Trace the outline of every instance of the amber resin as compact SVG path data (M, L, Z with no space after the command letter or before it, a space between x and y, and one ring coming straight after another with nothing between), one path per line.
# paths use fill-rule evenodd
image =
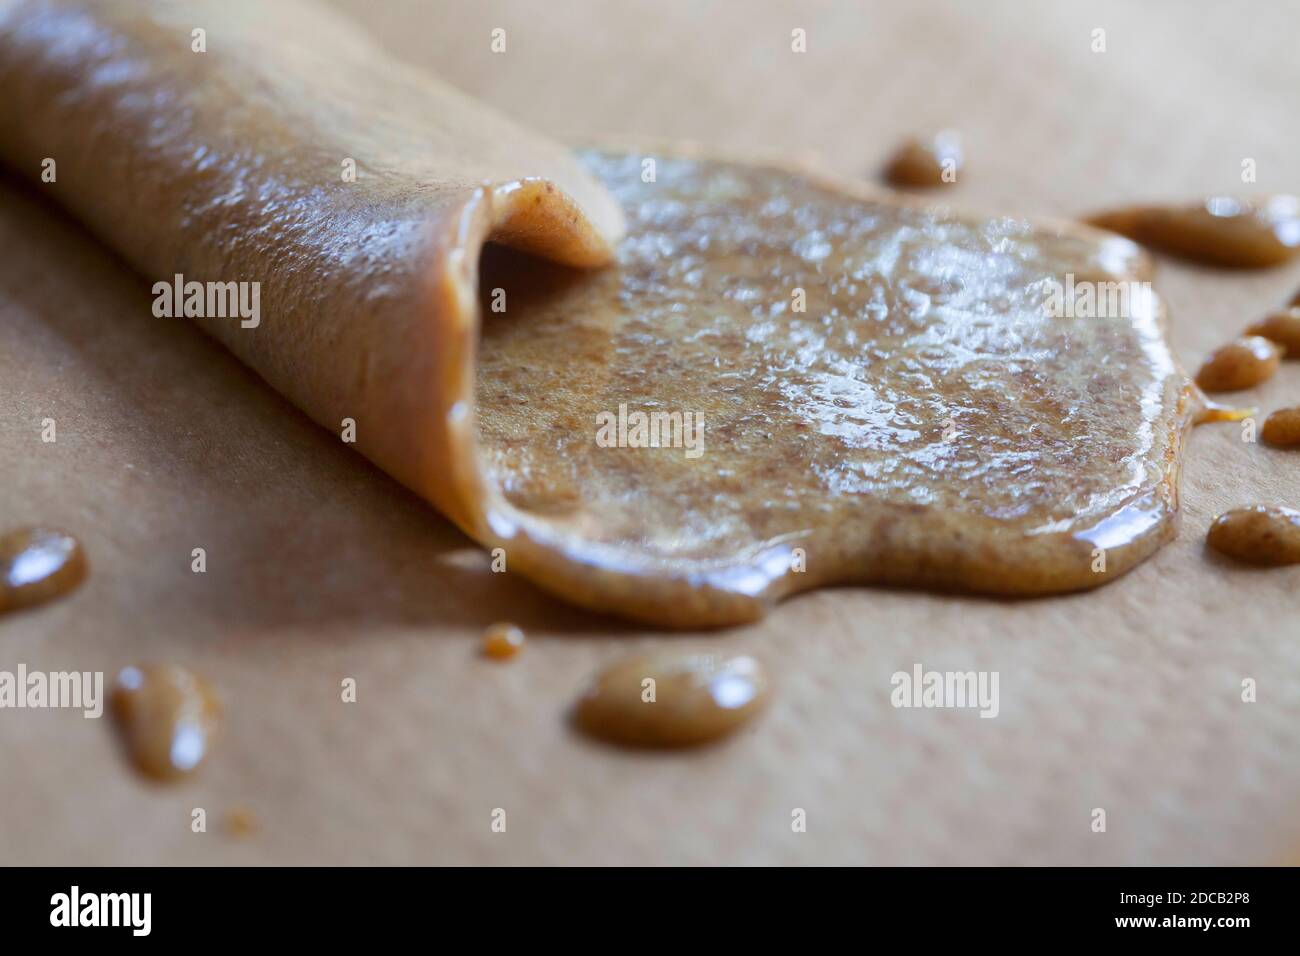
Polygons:
M204 678L183 667L172 665L128 666L119 673L112 695L113 709L129 755L137 768L145 775L158 780L171 781L185 777L197 770L207 758L221 724L222 708L214 689Z
M955 182L958 173L963 165L963 151L959 135L953 131L943 131L932 136L909 139L900 146L887 165L884 173L886 181L891 185L902 188L931 188Z
M508 659L517 655L523 649L526 639L523 630L517 626L506 622L497 622L485 629L481 640L482 651L485 656L496 659Z
M1210 197L1201 202L1184 205L1127 207L1095 215L1088 220L1091 224L1123 234L1151 247L1195 261L1227 267L1260 268L1275 266L1288 261L1300 251L1300 197L1282 194L1248 199L1223 196Z
M1248 335L1261 336L1270 340L1282 347L1285 357L1294 358L1300 355L1300 307L1293 305L1285 309L1271 313L1261 320L1251 325L1246 331Z
M0 613L47 602L68 593L79 585L86 575L87 564L84 552L77 539L63 531L40 527L26 527L0 534Z
M596 677L577 703L574 717L579 727L592 736L631 746L678 747L697 745L730 735L753 719L766 705L771 687L765 670L755 658L746 655L728 656L709 654L664 652L627 658L608 667Z
M1234 509L1217 517L1207 533L1207 542L1210 547L1241 562L1266 566L1286 565L1300 563L1300 511L1280 506L1257 505Z
M1273 342L1261 336L1248 335L1239 338L1215 350L1203 363L1196 376L1196 382L1205 392L1239 391L1255 387L1272 377L1279 367L1281 349Z
M580 273L489 246L481 265L482 327L477 376L478 433L483 465L503 494L497 527L567 555L563 565L539 553L537 572L571 598L661 622L699 625L754 618L765 600L822 584L856 581L1008 594L1040 594L1094 587L1133 566L1172 534L1181 437L1193 410L1194 391L1165 346L1159 297L1134 295L1128 314L1056 316L1047 306L1053 284L1145 280L1142 254L1125 239L1008 219L981 220L934 209L882 202L783 170L659 156L655 183L643 182L637 156L588 152L588 165L622 202L630 228L612 268ZM638 413L664 424L653 443L620 426ZM505 291L507 310L491 309L496 289Z

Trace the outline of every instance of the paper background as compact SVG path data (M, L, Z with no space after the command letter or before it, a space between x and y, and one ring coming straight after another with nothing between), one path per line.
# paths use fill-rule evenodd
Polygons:
M0 184L0 524L61 524L86 541L93 573L74 598L0 620L0 668L115 670L142 659L191 664L218 685L228 712L225 738L199 778L176 787L150 786L126 766L110 724L65 711L0 711L0 863L1261 863L1294 861L1300 848L1300 567L1263 572L1232 567L1203 551L1204 528L1224 508L1267 500L1300 508L1300 455L1243 443L1236 425L1205 426L1191 436L1179 539L1130 575L1092 595L1014 603L848 588L795 598L758 625L710 635L664 635L571 610L508 575L492 575L475 547L431 510L306 419L192 327L151 317L149 286L12 174ZM397 53L557 138L690 139L734 153L810 154L837 171L871 177L902 136L945 125L963 131L969 164L949 201L995 212L1067 216L1130 199L1187 199L1208 191L1300 191L1300 8L1296 4L756 3L341 0ZM628 651L667 645L759 654L779 685L771 711L736 740L691 754L630 754L582 740L564 722L572 697L595 667ZM1171 304L1173 345L1187 366L1300 288L1300 264L1251 275L1204 270L1161 260L1157 286ZM927 668L1000 672L1001 715L892 709L889 675L919 662ZM481 627L502 617L528 629L528 649L504 666L476 655ZM1300 363L1245 397L1265 410L1300 401ZM236 804L253 808L262 828L242 841L222 831L221 816ZM190 549L207 548L208 573L190 573ZM191 808L207 809L209 833L190 832ZM507 53L489 53L491 28L507 29ZM808 53L790 53L792 28L808 30ZM1257 160L1258 184L1239 183L1244 157ZM344 676L357 678L358 703L339 701ZM1258 703L1240 702L1242 678L1258 681ZM1107 809L1107 833L1090 832L1092 808ZM57 419L58 442L39 441L44 417ZM1092 28L1107 30L1107 52L1090 52ZM807 833L790 832L794 807L807 810ZM495 807L507 809L507 833L490 832Z

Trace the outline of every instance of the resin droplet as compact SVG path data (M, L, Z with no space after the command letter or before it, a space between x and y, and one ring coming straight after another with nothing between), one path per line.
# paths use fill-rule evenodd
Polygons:
M930 138L908 140L896 152L885 169L885 177L890 184L901 187L925 188L943 185L954 182L958 171L962 167L963 154L959 135L952 131L943 131Z
M148 776L162 780L178 779L196 770L206 758L221 723L221 705L212 687L202 678L187 669L173 665L128 666L119 673L112 698L114 712L130 755L137 768Z
M1218 349L1207 358L1197 373L1196 382L1206 392L1238 391L1254 387L1269 379L1278 370L1281 350L1276 344L1260 336L1244 336Z
M1209 198L1196 205L1131 207L1098 214L1086 220L1090 224L1122 234L1151 247L1196 261L1229 267L1258 268L1273 266L1287 261L1300 251L1300 199L1289 194L1247 200L1221 196Z
M252 836L259 828L259 822L255 813L251 808L244 806L235 806L228 810L225 816L225 829L233 837L240 839Z
M1285 507L1256 505L1231 510L1217 517L1206 534L1209 547L1245 563L1274 566L1300 563L1300 512Z
M1270 414L1265 421L1260 433L1261 440L1270 445L1285 448L1300 448L1300 406L1279 409Z
M506 659L514 657L523 648L525 641L525 633L515 625L504 622L498 622L488 627L483 634L482 647L484 655L496 659Z
M575 717L579 727L593 736L628 745L652 747L680 747L701 744L732 733L751 720L768 703L769 683L765 670L755 658L747 656L726 657L706 654L664 654L634 657L617 663L600 673L578 703Z
M61 531L47 528L33 527L19 529L0 535L0 613L49 601L74 589L86 576L87 564L83 550L76 538Z
M1282 347L1285 356L1289 358L1300 357L1300 307L1294 306L1270 314L1262 320L1250 326L1246 331L1248 335L1261 336L1270 340Z

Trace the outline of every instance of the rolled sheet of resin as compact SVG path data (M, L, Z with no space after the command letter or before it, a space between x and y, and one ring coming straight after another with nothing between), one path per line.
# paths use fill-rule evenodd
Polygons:
M60 159L54 195L154 281L260 281L261 324L207 316L199 323L327 429L355 420L357 449L429 500L485 546L506 548L509 566L573 602L670 626L702 626L751 621L783 594L848 581L1027 596L1094 587L1133 567L1173 534L1182 438L1194 405L1192 388L1165 346L1160 299L1136 292L1120 315L1047 308L1053 288L1145 281L1145 260L1133 242L1081 227L978 218L880 199L862 188L794 172L641 150L571 154L391 59L328 11L297 0L265 4L236 0L205 9L207 54L190 52L191 16L154 0L0 0L0 154L33 177L47 155ZM641 447L640 414L659 428L659 447Z

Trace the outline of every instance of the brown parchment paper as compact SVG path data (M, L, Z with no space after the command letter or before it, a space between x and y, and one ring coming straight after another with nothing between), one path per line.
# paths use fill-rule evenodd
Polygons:
M151 316L149 286L40 195L6 174L0 201L0 521L62 524L85 540L93 574L73 598L0 620L0 668L106 670L144 659L192 664L220 687L228 713L226 737L198 779L172 788L153 787L129 771L108 724L70 711L0 710L0 863L1265 863L1293 861L1299 848L1300 569L1241 570L1204 553L1204 528L1225 507L1268 500L1300 507L1300 458L1243 441L1235 424L1202 427L1190 437L1179 539L1128 576L1094 593L1018 604L858 588L793 598L760 624L720 634L658 634L568 608L512 576L490 573L486 556L421 502L302 416L194 327ZM949 201L995 212L1065 216L1133 199L1184 198L1208 191L1300 191L1300 73L1291 48L1300 20L1296 4L960 4L445 2L340 0L394 51L527 124L560 138L690 139L731 152L812 154L836 172L871 176L903 135L945 125L963 131L970 163ZM779 689L768 715L735 740L691 754L629 754L582 740L563 719L573 695L594 668L627 652L666 645L756 653L770 665ZM1188 365L1300 287L1300 267L1240 275L1161 261L1156 285L1170 302L1173 346ZM1001 714L891 708L889 675L920 662L926 669L999 671ZM523 656L502 666L476 655L482 626L512 618L531 634ZM1264 409L1300 402L1300 365L1289 362L1272 382L1242 397ZM220 818L236 804L254 809L261 829L243 840L224 833ZM207 549L207 573L190 572L192 548ZM344 677L357 679L357 703L339 700ZM807 30L807 53L790 52L792 29ZM191 832L193 808L207 810L208 833ZM1241 702L1241 680L1258 682L1258 702ZM1242 160L1254 159L1258 182L1241 185ZM807 833L791 832L792 809L807 811ZM41 442L43 418L57 420L57 442ZM1096 807L1107 809L1107 832L1089 828ZM506 833L491 831L493 809L506 809ZM505 29L506 52L491 52L493 29ZM1096 28L1106 30L1106 52L1091 52Z

